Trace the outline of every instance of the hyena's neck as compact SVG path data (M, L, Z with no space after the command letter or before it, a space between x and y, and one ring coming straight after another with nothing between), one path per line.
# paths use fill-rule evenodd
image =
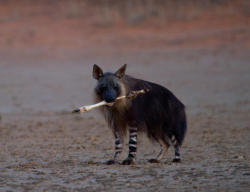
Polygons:
M121 111L121 112L125 110L128 106L128 99L126 98L122 99L121 99L117 101L116 102L113 106L117 111ZM127 96L128 94L128 90L124 81L122 80L121 79L120 86L120 91L121 89L119 96L117 97L123 96Z
M126 98L119 100L111 107L106 107L106 105L104 111L105 119L106 119L108 123L110 128L114 131L117 131L121 137L122 140L125 135L126 135L127 129L127 112L130 106L130 100ZM119 96L124 96L128 95L128 90L126 85L124 81L121 80L120 84L121 88L121 91Z

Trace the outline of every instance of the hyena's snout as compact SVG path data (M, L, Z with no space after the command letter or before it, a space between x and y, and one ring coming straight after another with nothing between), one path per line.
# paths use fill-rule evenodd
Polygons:
M116 91L111 89L112 90L108 90L103 93L103 98L105 101L109 103L110 102L114 102L117 96L117 95Z

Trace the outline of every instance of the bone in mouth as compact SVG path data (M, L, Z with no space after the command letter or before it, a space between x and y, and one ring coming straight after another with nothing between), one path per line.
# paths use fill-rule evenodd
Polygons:
M119 101L119 100L127 98L128 99L133 99L137 97L138 95L147 93L150 90L146 89L147 90L142 89L144 90L131 91L129 94L129 95L117 97L115 101L110 103L106 102L107 101L102 101L98 103L90 105L83 106L73 110L72 113L81 113L86 112L98 107L108 105L106 106L111 106L115 104L115 102Z

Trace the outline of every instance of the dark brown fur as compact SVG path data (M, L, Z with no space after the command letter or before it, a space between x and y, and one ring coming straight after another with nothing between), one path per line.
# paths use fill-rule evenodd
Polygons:
M114 131L118 132L122 140L125 135L129 127L137 127L138 131L145 132L149 138L169 146L171 143L176 145L181 146L186 132L186 122L185 107L169 90L157 84L142 80L123 74L126 70L122 68L121 76L116 76L119 70L115 73L101 73L97 86L95 90L96 101L115 99L117 97L123 95L128 95L130 91L145 89L149 89L149 92L143 95L139 95L134 99L124 99L115 103L112 107L105 106L101 110L105 117L109 126Z

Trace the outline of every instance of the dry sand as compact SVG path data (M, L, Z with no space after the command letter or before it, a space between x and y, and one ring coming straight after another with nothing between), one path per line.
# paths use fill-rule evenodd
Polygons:
M202 21L193 24L183 36L183 25L173 25L168 29L153 30L145 28L104 28L87 32L81 35L66 30L56 38L56 28L61 26L53 26L48 23L60 48L48 39L44 39L49 30L38 33L43 26L36 25L26 29L38 34L30 41L22 37L22 31L14 42L7 43L14 31L28 22L16 21L10 22L2 32L6 45L0 47L0 181L0 191L155 191L250 191L250 70L249 18L230 22L222 20L210 23L212 27L201 25ZM164 85L174 92L187 107L188 123L188 131L181 152L183 161L179 164L171 163L173 152L171 148L161 164L150 164L146 161L155 156L160 147L151 143L142 135L139 139L137 164L133 166L123 166L118 164L109 166L103 163L113 155L113 140L111 132L102 118L95 110L81 115L71 114L70 111L76 106L92 103L92 92L95 82L91 76L92 66L96 62L105 69L114 71L124 63L128 64L128 74ZM80 38L80 46L68 45L63 39L66 35L73 41ZM122 157L126 158L127 146ZM39 47L39 40L45 43ZM71 27L76 25L72 20Z

